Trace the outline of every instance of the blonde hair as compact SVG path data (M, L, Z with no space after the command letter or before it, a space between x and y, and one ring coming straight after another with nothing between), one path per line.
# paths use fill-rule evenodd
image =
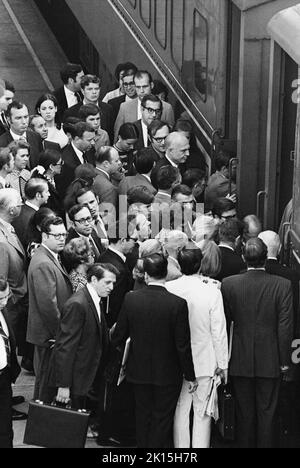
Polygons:
M221 272L222 261L220 249L214 241L207 241L202 248L203 258L201 263L200 272L203 276L211 277L209 278L214 278Z

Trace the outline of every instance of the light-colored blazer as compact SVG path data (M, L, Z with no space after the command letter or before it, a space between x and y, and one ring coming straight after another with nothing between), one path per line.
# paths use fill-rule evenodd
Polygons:
M127 123L133 123L138 121L138 98L131 100L121 104L120 108L119 113L116 120L114 129L115 141L117 141L120 128L122 124ZM175 122L174 112L171 104L166 102L162 101L163 106L163 110L161 120L169 124L172 129Z
M226 323L222 296L219 282L208 278L196 276L184 276L174 281L166 283L168 291L186 300L188 304L189 314L189 320L191 335L191 343L193 359L196 377L212 377L217 367L224 369L228 369L228 344L226 328Z
M0 218L0 277L7 279L12 293L13 294L12 299L14 303L18 302L21 298L25 296L27 292L26 265L26 255L21 243L16 236L11 233L5 224L3 224Z

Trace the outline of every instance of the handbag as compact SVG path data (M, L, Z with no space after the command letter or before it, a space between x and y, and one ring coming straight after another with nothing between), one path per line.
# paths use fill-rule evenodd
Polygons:
M224 440L229 441L233 441L235 438L235 402L229 387L228 385L225 386L221 385L218 390L219 414L219 419L217 423L216 423L221 436Z
M86 440L90 413L85 410L75 410L68 407L61 407L54 403L50 405L37 401L30 401L29 408L28 418L25 430L24 439L24 444L50 448L84 448Z

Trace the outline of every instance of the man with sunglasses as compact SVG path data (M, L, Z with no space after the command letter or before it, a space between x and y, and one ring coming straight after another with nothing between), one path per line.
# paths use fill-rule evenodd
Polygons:
M151 94L144 97L141 102L141 119L135 122L134 124L138 130L139 134L139 138L135 145L135 149L138 150L148 147L151 143L149 137L148 129L153 122L160 119L162 114L162 103L159 98Z
M66 271L60 262L59 255L64 248L67 235L66 229L61 218L56 217L45 220L41 227L42 237L42 243L40 247L34 255L31 261L28 273L29 307L27 337L27 341L35 345L34 362L34 368L36 377L34 394L34 398L46 402L52 401L53 395L48 387L47 381L48 377L48 368L53 346L55 342L62 307L72 294L72 287Z

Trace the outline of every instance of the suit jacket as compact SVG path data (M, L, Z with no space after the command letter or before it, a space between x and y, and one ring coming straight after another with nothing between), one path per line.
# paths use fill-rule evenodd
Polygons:
M142 186L146 187L154 196L157 192L156 190L150 182L145 176L141 174L136 174L138 175L125 177L120 183L119 186L119 194L122 195L126 195L131 188L138 186Z
M152 171L151 178L152 185L156 188L158 188L157 183L157 179L158 173L161 168L165 166L171 166L171 163L165 156L159 160L156 164ZM182 175L185 172L186 166L185 164L180 164L178 167L179 170Z
M43 145L44 150L54 150L60 153L61 153L61 148L59 144L57 143L46 140L43 140L42 143L42 147Z
M29 165L31 170L37 166L39 162L40 154L43 150L42 141L41 137L37 133L32 131L33 130L28 129L26 133L27 142L29 143L30 147L30 152ZM8 131L0 136L0 147L5 147L9 145L13 140L12 134Z
M299 300L299 281L300 279L298 273L290 268L282 265L275 259L268 259L266 263L266 272L272 275L276 275L287 279L291 281L293 294L294 318L294 331L296 331L298 314Z
M0 136L7 132L9 129L5 126L4 125L0 119Z
M64 164L60 175L56 177L56 188L62 200L65 196L66 192L68 188L75 178L75 170L81 163L71 144L69 144L63 149L62 153L62 157ZM84 157L85 160L85 156Z
M12 222L12 226L13 226L19 239L21 242L25 251L26 251L28 244L28 236L30 221L35 213L36 211L28 205L24 204L21 209L20 215Z
M118 255L109 249L108 249L100 256L100 263L108 263L114 265L117 269L119 273L114 289L110 296L109 300L109 304L108 325L111 326L117 321L123 302L126 293L133 289L133 281L132 274L128 266L127 261L125 264L123 261Z
M118 205L118 190L117 188L106 175L106 174L101 171L97 171L97 176L94 181L93 190L99 198L100 203L108 203L112 204L116 209Z
M21 369L18 363L16 352L16 344L15 337L8 318L8 314L6 309L4 309L1 311L5 320L9 333L10 355L11 360L10 369L11 379L12 383L15 383L18 376L19 376Z
M97 235L96 231L94 230L93 229L91 236L99 252L99 257L95 259L96 264L99 260L100 255L105 251L104 247L102 245L101 240ZM73 227L71 227L68 232L68 236L66 240L66 244L70 242L73 239L82 237L76 231Z
M115 141L117 140L120 128L122 124L127 123L132 123L138 121L138 98L125 102L121 104L119 113L116 120L114 129ZM173 108L169 103L162 101L163 110L161 120L169 124L171 128L173 128L175 121Z
M57 116L60 122L64 121L63 120L64 112L68 109L68 105L67 100L65 93L64 86L62 86L54 91L53 95L54 95L57 101L58 105L58 109ZM83 98L83 97L81 92L78 93L81 95L81 102Z
M108 104L111 105L111 106L113 110L113 119L114 125L119 112L121 104L125 102L126 102L126 95L122 95L120 96L115 98L108 101Z
M86 287L73 295L65 304L62 310L57 337L50 366L50 385L55 387L70 388L73 395L82 396L87 395L92 386L98 371L104 365L108 350L109 341L108 330L103 312L101 312L101 324L93 301Z
M66 272L61 265L49 251L41 245L34 254L30 263L28 275L29 301L29 305L27 335L27 341L38 346L47 348L50 346L49 341L56 338L61 312L65 303L72 294L72 287L70 281Z
M166 285L168 291L186 300L188 305L189 313L189 320L191 335L191 346L196 377L213 377L217 367L224 369L228 369L228 347L226 325L222 295L220 289L220 283L211 279L198 276L184 276L174 281L167 282Z
M135 150L137 151L147 147L145 144L143 135L142 120L137 120L139 121L134 122L135 127L137 128L139 137L135 145ZM148 136L148 141L150 145L149 135Z
M16 235L13 235L3 223L0 219L0 277L7 279L12 293L13 295L11 300L15 303L17 302L25 296L27 292L26 266L26 255L21 243Z
M220 246L221 257L222 263L220 274L215 278L221 282L224 278L236 275L240 273L247 268L241 257L234 251L228 248Z
M219 172L215 172L209 179L208 184L205 191L205 212L210 211L213 207L214 202L219 198L226 197L229 193L229 179L224 178ZM236 192L236 188L235 185L232 185L232 192Z
M261 270L251 270L246 273L223 279L222 290L226 315L228 323L234 321L232 355L230 365L230 375L242 377L280 378L280 365L290 365L291 355L291 347L293 332L293 309L291 283L286 279L271 275Z
M113 345L120 346L130 335L131 341L128 361L126 369L127 380L136 384L165 386L166 385L181 385L183 374L188 381L194 381L195 377L191 348L189 323L188 318L188 309L186 301L170 293L163 287L153 285L126 295L113 338Z
M113 141L113 110L111 106L101 101L98 101L97 105L100 109L101 115L101 128L107 131L111 141ZM80 108L82 107L83 103L81 102L70 108L65 111L63 119L64 123L66 121L68 117L78 117Z

